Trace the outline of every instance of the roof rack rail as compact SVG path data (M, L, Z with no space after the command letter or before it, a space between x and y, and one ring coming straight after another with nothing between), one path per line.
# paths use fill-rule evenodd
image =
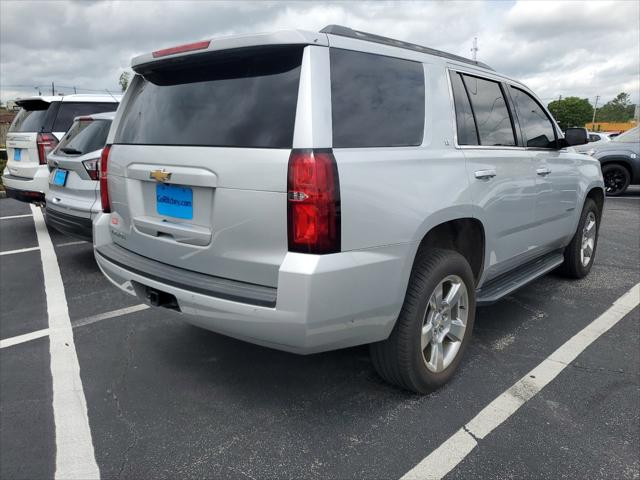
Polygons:
M433 55L473 65L493 71L491 67L486 64L463 57L427 47L377 35L351 29L351 28L338 25L329 25L320 30L320 33L329 34L358 39L375 43L383 44Z

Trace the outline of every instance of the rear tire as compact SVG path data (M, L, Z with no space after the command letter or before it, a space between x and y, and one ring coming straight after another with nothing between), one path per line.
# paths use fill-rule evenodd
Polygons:
M567 277L578 279L585 277L589 272L594 262L597 244L600 218L600 213L596 204L591 198L587 198L584 204L577 230L570 244L565 248L564 255L565 260L560 268L560 272Z
M448 382L458 367L472 333L475 314L475 284L471 267L464 257L455 251L434 249L418 253L410 279L403 306L392 332L387 340L371 344L370 349L373 364L380 376L388 382L405 389L418 393L426 393L436 389Z
M605 189L607 196L618 196L624 193L630 184L631 178L630 172L622 165L615 163L609 163L602 166L602 171L605 185Z

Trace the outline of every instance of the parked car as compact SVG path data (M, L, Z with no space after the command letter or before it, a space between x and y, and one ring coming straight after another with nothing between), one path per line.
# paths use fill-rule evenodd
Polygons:
M629 185L635 185L640 184L640 127L635 127L613 138L611 142L595 145L585 153L598 159L602 165L602 169L605 185L607 195L614 196L618 196L624 193L627 189Z
M588 132L589 143L582 145L574 146L575 150L581 153L585 153L593 148L597 145L599 145L610 142L611 138L606 133L600 132Z
M121 96L103 95L74 95L61 96L41 96L22 99L15 102L21 107L8 130L6 141L8 162L1 177L8 196L21 201L39 203L44 201L48 186L49 176L47 165L47 155L52 151L69 128L76 116L115 110Z
M79 117L75 119L73 124L57 146L48 156L48 163L50 172L48 193L46 195L46 221L48 225L65 234L88 241L92 241L92 220L101 210L99 186L99 162L115 112L108 112Z
M304 354L369 343L374 366L384 379L409 390L423 393L444 384L452 376L471 337L476 306L491 303L559 266L571 278L585 277L593 264L604 197L602 175L597 160L564 147L587 143L586 129L569 129L564 137L545 107L527 87L479 63L440 51L331 25L318 33L299 31L223 38L160 50L132 59L135 74L112 126L101 160L101 193L103 212L94 222L94 250L100 269L115 285L151 305L180 311L194 325L269 347Z

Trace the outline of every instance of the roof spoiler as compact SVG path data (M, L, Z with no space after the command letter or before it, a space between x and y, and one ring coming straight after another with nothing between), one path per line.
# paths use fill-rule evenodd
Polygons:
M50 106L50 102L45 101L44 99L38 98L28 98L26 99L21 99L14 101L17 105L26 110L32 111L39 110L46 110Z
M427 47L377 35L351 29L351 28L338 25L329 25L320 30L320 33L335 35L367 41L415 51L445 58L459 62L465 63L494 71L491 67L481 62L476 61L463 57Z

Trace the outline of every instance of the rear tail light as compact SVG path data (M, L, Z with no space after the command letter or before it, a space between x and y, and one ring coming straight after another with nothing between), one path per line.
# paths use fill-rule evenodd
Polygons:
M96 158L97 159L86 160L82 162L85 169L92 180L99 180L99 169L100 161Z
M288 167L288 250L294 252L317 254L326 254L340 251L341 224L340 213L340 194L338 174L335 159L330 149L293 150L290 155Z
M107 213L111 213L110 199L109 199L107 174L108 160L111 145L105 145L102 152L99 164L99 177L100 185L99 183L100 192L101 204L103 212Z
M58 142L55 136L49 133L38 133L37 138L37 147L40 165L47 165L47 155L57 146Z

